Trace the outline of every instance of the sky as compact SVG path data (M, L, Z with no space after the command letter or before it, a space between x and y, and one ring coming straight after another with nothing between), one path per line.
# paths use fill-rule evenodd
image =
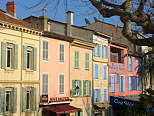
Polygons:
M93 18L96 17L98 20L103 21L107 23L114 24L114 25L118 24L120 26L122 25L118 17L108 18L103 18L96 9L92 6L90 2L86 3L85 2L81 2L81 0L60 0L60 1L57 5L57 2L58 0L45 0L48 1L56 1L56 2L48 3L40 4L40 5L35 7L31 9L30 9L26 7L31 7L35 5L38 5L36 4L40 2L38 1L44 1L42 0L0 0L0 9L6 11L6 3L12 1L16 2L17 6L17 17L21 19L25 18L32 15L33 16L42 16L42 12L40 9L44 7L47 4L46 9L45 16L51 19L63 22L66 22L66 11L68 11L69 10L74 12L74 25L80 26L84 26L87 25L84 19L87 18L91 24L95 22Z

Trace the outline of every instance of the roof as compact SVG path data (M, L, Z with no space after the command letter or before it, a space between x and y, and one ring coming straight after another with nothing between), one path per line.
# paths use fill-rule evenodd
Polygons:
M20 19L16 18L12 16L8 16L10 15L8 14L4 11L0 9L0 21L8 22L9 23L18 25L28 28L36 30L38 30L38 29L34 27L30 24Z

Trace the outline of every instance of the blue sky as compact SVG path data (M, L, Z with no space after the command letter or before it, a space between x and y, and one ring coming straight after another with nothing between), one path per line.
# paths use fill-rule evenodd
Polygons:
M85 26L86 24L84 20L86 18L91 22L89 23L93 23L94 21L93 17L97 17L100 21L103 21L112 24L116 24L121 25L118 18L102 18L102 17L93 6L89 3L86 4L82 2L79 0L60 0L58 7L54 7L58 5L55 2L50 4L46 7L46 14L45 12L46 17L59 21L64 22L66 22L66 11L69 10L73 11L74 13L74 24L77 25L81 26ZM42 14L41 10L40 10L45 4L46 3L39 5L39 6L32 9L26 9L24 6L24 5L29 7L32 6L36 5L40 0L14 0L15 1L17 5L17 17L22 19L27 17L31 15L36 16L41 16ZM12 0L0 0L0 9L5 10L6 8L6 3L12 1L14 1ZM55 9L57 10L52 10ZM53 0L49 0L51 1Z

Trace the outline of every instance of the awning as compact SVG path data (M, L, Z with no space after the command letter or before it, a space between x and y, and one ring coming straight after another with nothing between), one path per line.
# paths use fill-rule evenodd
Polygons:
M106 107L112 106L107 103L95 103L94 106L94 110L97 111L102 111L106 109L108 108Z
M54 106L50 106L43 109L45 109L56 113L57 115L69 113L80 112L81 112L83 111L79 108L74 107L69 105L56 105Z

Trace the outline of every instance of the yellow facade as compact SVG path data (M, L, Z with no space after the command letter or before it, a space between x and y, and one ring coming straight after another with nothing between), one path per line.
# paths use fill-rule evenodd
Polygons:
M8 91L11 91L11 97L13 93L14 95L14 90L12 93L12 89L16 88L16 99L14 96L9 98L11 100L10 104L9 109L5 109L7 102L5 105L1 105L0 107L4 107L5 110L4 111L0 111L3 114L1 115L8 114L13 114L13 116L24 116L27 114L31 114L31 116L36 116L39 108L39 85L40 81L39 76L39 41L41 32L25 28L24 28L21 26L10 24L7 22L1 22L0 29L0 38L1 36L0 43L1 43L0 46L1 50L0 51L0 76L0 87L3 91L4 88L5 98L4 100L8 99L5 97L7 96L6 91L7 89L11 89ZM23 46L26 46L24 45L34 47L37 49L36 57L37 61L36 63L37 69L35 70L28 70L30 69L23 70ZM36 92L35 91L36 96L34 99L36 98L36 107L34 111L31 110L31 106L30 105L30 110L24 111L23 112L22 106L23 108L23 87L29 87L30 89L29 91L34 90L31 88L35 88ZM8 67L7 57L8 59L8 51L6 57L7 55L6 61L7 65L5 68L1 68L4 63L2 60L4 55L2 52L2 47L3 49L2 43L13 45L17 45L17 51L15 51L16 53L11 52L11 64L15 65L13 60L12 59L15 59L15 56L12 55L16 54L17 56L16 55L17 61L17 68ZM15 107L16 107L15 111L13 113L12 109ZM31 105L33 101L31 99L30 103ZM13 100L17 100L15 101L12 104L12 102ZM11 48L11 50L12 50L16 48Z

